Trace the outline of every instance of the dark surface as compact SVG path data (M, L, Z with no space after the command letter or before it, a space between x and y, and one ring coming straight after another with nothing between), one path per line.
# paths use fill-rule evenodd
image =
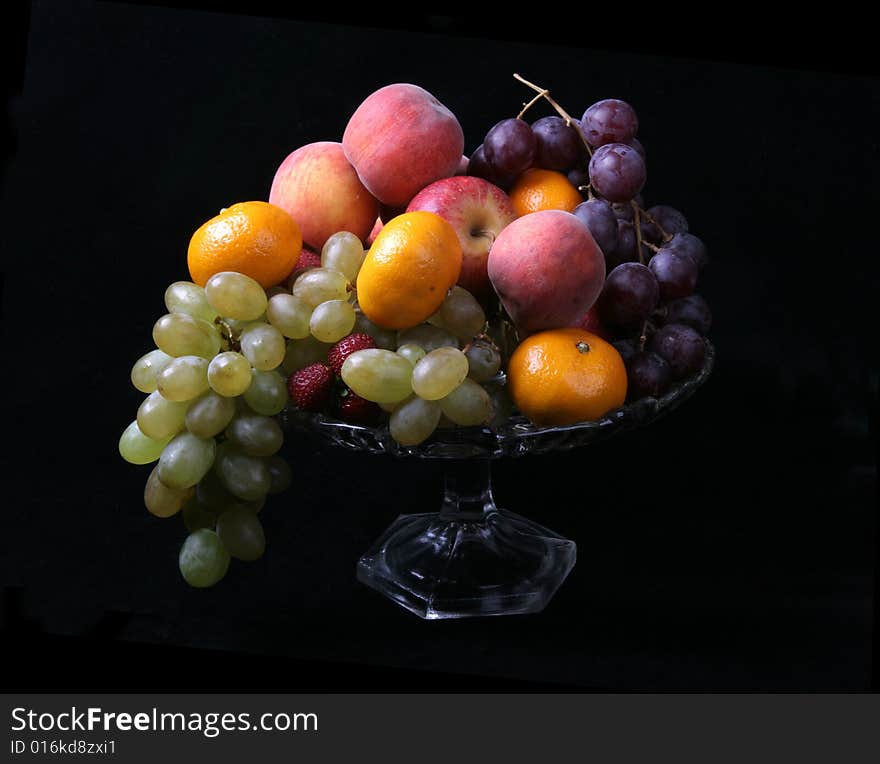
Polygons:
M0 570L6 633L18 659L5 666L3 684L17 688L432 689L863 689L870 686L875 557L876 293L877 81L853 73L771 68L615 52L117 4L36 3L31 19L26 78L11 112L15 149L5 180L3 210L4 486L0 526ZM434 93L460 117L470 152L496 120L514 114L530 94L510 76L515 71L548 88L575 115L600 97L622 97L636 107L649 160L645 203L679 206L708 246L711 262L698 287L713 307L717 368L707 385L679 411L651 427L582 451L499 463L495 469L497 502L578 541L579 563L548 608L539 616L424 624L354 581L355 560L398 513L436 508L443 478L437 466L347 453L297 438L284 446L298 481L262 511L270 547L261 562L234 565L223 583L210 591L190 591L180 579L175 558L186 531L178 518L161 522L144 511L140 494L149 469L123 463L115 445L142 397L128 383L130 364L148 348L166 284L185 277L185 250L193 229L233 201L266 198L274 169L289 151L312 140L338 140L350 113L371 90L393 81L414 81Z

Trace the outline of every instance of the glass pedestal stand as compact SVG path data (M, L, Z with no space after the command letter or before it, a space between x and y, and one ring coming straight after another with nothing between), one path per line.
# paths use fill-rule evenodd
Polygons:
M714 348L707 339L704 365L698 373L681 381L660 398L646 397L607 413L599 420L558 427L538 427L517 414L495 426L441 429L418 447L402 447L392 439L387 426L374 428L346 423L327 416L288 408L280 417L285 429L303 430L341 448L372 454L388 454L401 459L427 459L444 463L445 491L438 513L401 515L357 562L357 579L423 618L433 619L528 613L542 610L576 563L576 543L530 520L494 505L489 467L494 459L565 451L599 443L606 438L647 425L677 408L709 378L714 364Z
M357 566L357 579L423 618L431 619L528 613L542 610L572 569L576 559L576 544L548 529L515 513L496 507L492 493L490 459L449 462L445 471L445 489L440 510L434 513L401 515L360 559Z

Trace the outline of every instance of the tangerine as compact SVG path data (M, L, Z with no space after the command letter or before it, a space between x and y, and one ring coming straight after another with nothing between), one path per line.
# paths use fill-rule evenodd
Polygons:
M422 323L439 309L448 291L459 279L462 261L462 251L456 231L444 218L432 212L414 211L401 214L386 223L375 239L366 256L357 279L357 298L361 310L370 321L386 329L406 329Z
M264 201L248 201L234 204L206 222L195 231L189 245L187 258L191 279L202 287L214 274L224 271L236 271L251 277L266 288L279 284L290 274L296 264L302 249L301 233L297 222L282 208Z
M564 174L556 171L537 168L531 168L523 173L514 184L509 193L515 212L519 216L543 210L555 209L572 212L576 206L584 201L580 193Z
M518 345L508 363L508 385L512 400L523 414L539 426L569 425L579 422L597 420L609 411L624 404L627 388L627 375L624 361L615 347L597 335L579 328L564 328L548 330L531 335Z

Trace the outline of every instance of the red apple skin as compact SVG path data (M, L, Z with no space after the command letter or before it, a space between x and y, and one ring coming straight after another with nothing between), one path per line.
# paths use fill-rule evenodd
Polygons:
M420 190L435 180L451 176L457 171L463 153L464 139L462 128L455 115L434 96L419 86L407 83L395 83L381 88L367 97L355 111L345 128L342 143L348 161L353 165L366 188L381 202L392 207L405 207Z
M601 322L598 314L598 310L595 303L594 303L574 326L585 330L597 335L608 342L612 342L614 338L611 333Z
M287 211L298 222L304 242L319 253L330 235L343 230L349 231L365 242L378 216L378 203L361 182L356 172L345 156L341 143L323 141L304 145L288 155L277 169L270 190L269 201Z
M381 231L384 226L384 223L381 217L382 216L378 216L371 231L368 236L366 240L367 246L371 246L373 242L378 235Z
M418 210L433 212L447 220L455 230L462 248L463 258L458 284L482 300L491 293L491 284L488 277L487 266L490 250L497 237L504 228L517 218L509 197L504 191L484 179L473 176L455 176L436 181L423 189L410 201L406 212Z
M490 251L488 261L488 276L521 338L542 330L574 326L596 301L603 287L605 276L604 256L586 226L571 213L559 210L544 210L523 216L513 221L500 233Z

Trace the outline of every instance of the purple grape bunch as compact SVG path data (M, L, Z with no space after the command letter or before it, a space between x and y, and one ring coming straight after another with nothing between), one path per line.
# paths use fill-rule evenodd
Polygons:
M542 98L534 98L517 117L501 120L492 127L471 157L467 171L508 191L522 174L533 167L564 173L585 199L572 212L587 228L606 259L606 283L594 307L605 336L620 350L628 371L628 400L663 396L675 384L699 372L705 362L706 338L713 320L707 301L696 291L700 274L708 262L704 242L691 232L686 216L671 205L659 204L645 209L642 193L647 179L645 148L637 136L640 123L634 107L621 99L603 99L590 105L579 120L572 117L542 89L514 75L519 80L536 91L559 113L527 123L523 113Z

